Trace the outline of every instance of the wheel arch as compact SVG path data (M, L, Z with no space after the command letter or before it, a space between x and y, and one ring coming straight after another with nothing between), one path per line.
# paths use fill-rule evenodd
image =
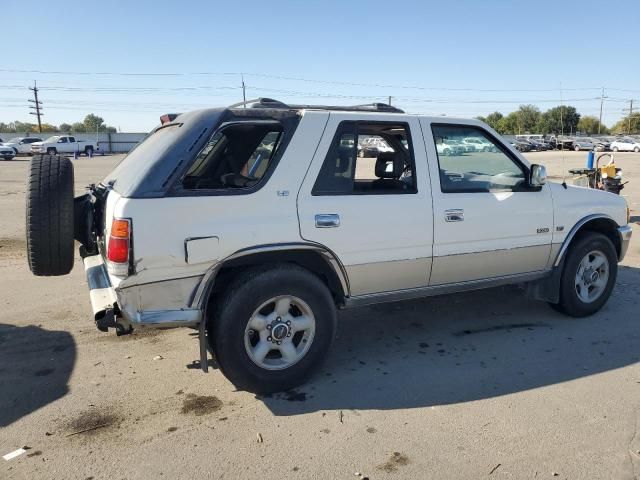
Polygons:
M327 285L337 305L341 305L349 294L349 282L344 267L337 257L332 251L321 245L310 243L298 243L294 244L265 245L253 247L236 252L210 268L202 280L191 303L191 307L204 310L211 295L218 291L228 283L223 280L247 268L272 264L292 263L300 266L310 271L316 275Z
M584 233L589 231L603 234L611 240L615 248L619 260L622 253L622 241L618 232L618 224L610 216L603 214L594 214L583 218L575 224L565 239L553 265L554 267L558 267L561 263L564 257L574 241Z

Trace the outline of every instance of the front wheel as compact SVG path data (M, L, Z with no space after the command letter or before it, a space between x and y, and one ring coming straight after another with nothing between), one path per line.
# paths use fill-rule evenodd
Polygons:
M575 146L574 149L576 151L580 151L580 147L579 146Z
M57 153L57 152L56 148L50 147L52 148L46 148L48 149L46 151L47 155L56 155Z
M209 341L222 371L229 380L239 388L257 393L269 393L291 389L305 382L318 368L325 358L333 341L336 328L336 311L332 296L324 283L312 273L295 265L284 264L263 268L250 269L239 275L220 296L221 302L215 306L213 318L208 319Z
M618 152L619 148L618 150L618 147L613 147L612 150L614 152Z
M577 239L568 252L565 262L560 285L560 302L552 306L558 311L574 317L584 317L595 313L602 308L609 298L614 287L617 275L617 253L611 241L604 234L589 232Z
M635 147L634 150L635 154L636 153L640 152L640 147Z

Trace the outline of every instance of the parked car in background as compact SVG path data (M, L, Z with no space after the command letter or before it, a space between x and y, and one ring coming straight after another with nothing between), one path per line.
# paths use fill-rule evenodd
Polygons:
M33 143L42 141L42 138L32 137L16 137L11 139L10 138L7 142L3 142L2 145L13 149L16 155L19 154L31 154L31 147Z
M594 150L596 146L594 144L591 140L590 138L575 138L573 142L573 148L575 151L588 150Z
M517 150L521 152L527 152L531 151L531 146L528 142L512 139L511 141L510 139L510 144Z
M492 151L493 148L495 148L494 145L488 142L481 138L472 137L463 139L463 143L466 145L470 145L474 147L476 151Z
M31 144L31 152L34 154L44 153L48 154L67 153L85 153L87 156L93 154L94 146L81 140L77 140L72 136L66 136L54 135L40 142L35 142Z
M640 142L634 140L629 138L625 138L614 141L610 145L611 150L615 152L620 151L629 151L640 152Z
M0 157L4 159L5 160L10 160L14 158L16 154L14 150L10 147L5 146L2 144L0 144Z
M598 150L602 150L605 151L610 149L610 146L611 142L605 138L599 137L592 137L592 141L596 146Z
M393 150L383 138L376 136L371 136L363 139L358 145L358 156L362 158L362 157L373 158L377 157L380 153L387 152L392 152Z

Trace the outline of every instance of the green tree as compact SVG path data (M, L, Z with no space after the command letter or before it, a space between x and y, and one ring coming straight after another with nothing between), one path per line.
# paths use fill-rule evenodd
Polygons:
M570 134L576 132L578 123L580 119L580 115L574 107L570 106L557 106L548 110L541 115L537 128L540 133Z
M519 121L517 112L511 112L506 116L502 118L498 121L496 130L501 134L516 134L521 133L519 130Z
M496 111L483 118L482 121L483 121L493 128L493 129L497 131L500 120L503 118L503 114L499 112Z
M608 134L609 132L608 128L604 125L600 123L599 119L593 116L582 116L579 121L577 125L577 129L582 132L588 135L597 134Z
M89 114L84 118L83 123L87 132L96 132L96 130L104 125L104 120L103 118L93 114Z
M58 130L59 129L55 126L47 123L43 123L41 126L42 128L42 132L44 133L57 132ZM37 132L37 127L36 130Z
M86 128L84 123L78 122L76 122L71 125L71 131L75 133L84 133L86 132Z
M64 133L68 133L71 132L72 127L73 126L67 123L61 123L58 128L60 132Z
M520 105L519 109L515 112L517 117L517 129L516 133L520 134L529 133L534 133L541 117L541 112L535 105Z
M636 134L640 133L640 112L635 112L630 115L628 115L615 124L611 129L613 133Z
M24 122L17 121L13 122L13 131L17 133L31 133L38 132L38 128L37 125L31 123L25 122Z

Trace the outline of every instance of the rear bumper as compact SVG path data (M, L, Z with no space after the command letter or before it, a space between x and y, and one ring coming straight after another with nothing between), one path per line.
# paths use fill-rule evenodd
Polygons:
M632 234L632 228L628 224L624 226L618 227L618 233L620 237L621 244L621 248L619 257L619 261L622 261L628 249Z
M109 327L128 330L132 327L171 328L180 327L196 327L202 319L202 313L200 309L182 308L157 308L158 305L166 304L167 298L172 292L178 292L179 286L184 287L188 279L182 279L166 282L156 282L143 285L136 285L125 288L113 288L104 260L101 255L94 255L83 258L89 290L89 294L95 322L100 330L104 330ZM156 306L152 300L157 299ZM182 295L172 295L180 298ZM192 281L197 282L197 278Z

